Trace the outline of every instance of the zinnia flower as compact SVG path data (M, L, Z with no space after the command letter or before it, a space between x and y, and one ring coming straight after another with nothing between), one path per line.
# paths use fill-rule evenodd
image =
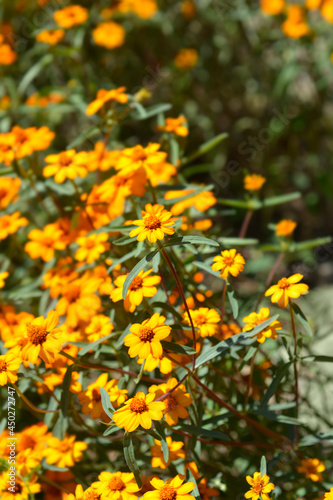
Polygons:
M59 10L54 13L54 19L57 24L64 28L70 28L77 25L84 23L88 18L88 10L79 5L72 5Z
M50 261L54 255L54 250L62 250L66 248L66 242L61 239L63 232L57 225L52 223L45 226L42 230L34 229L29 232L28 237L31 241L27 242L25 246L25 250L29 255L33 259L40 257L46 262Z
M0 356L0 386L4 386L9 382L14 383L18 380L17 372L20 366L22 361L15 351L10 350L5 354Z
M324 498L324 500L333 500L333 486L330 490L330 492L326 492Z
M259 472L255 472L253 478L250 476L246 476L246 481L250 484L251 488L245 495L245 498L256 500L260 497L264 500L270 500L269 494L275 487L273 483L269 483L270 478L266 474L261 477L261 475Z
M157 399L163 398L163 403L165 404L165 408L164 412L166 417L166 420L169 425L177 425L179 417L184 419L188 417L188 412L185 408L191 404L192 404L192 398L186 391L185 386L181 384L169 394L168 394L178 383L177 378L171 378L166 383L158 385L154 385L149 388L149 393L155 394Z
M5 281L9 275L10 274L6 271L1 273L0 274L0 289L4 287L5 285Z
M264 307L260 309L259 313L253 312L249 315L243 318L243 322L248 324L243 327L243 331L249 331L251 330L265 321L269 318L270 312L269 308ZM267 338L277 339L277 330L282 329L282 325L279 321L275 320L267 327L257 334L257 339L259 343L264 343Z
M290 298L295 299L302 295L307 294L309 289L308 285L302 283L298 283L303 277L303 275L296 273L298 274L293 275L288 278L283 278L279 280L277 284L270 287L265 293L265 297L272 295L271 300L273 304L277 302L279 307L285 308L288 304Z
M266 13L272 15L276 15L282 13L285 7L285 0L261 0L261 9Z
M175 478L169 479L165 482L162 480L155 477L150 481L151 485L155 488L155 491L149 491L144 494L142 498L144 500L191 500L195 498L194 496L189 494L195 487L194 483L190 482L183 484L185 477L182 475L178 474Z
M37 34L36 39L37 41L42 43L46 43L50 45L55 45L60 41L61 41L65 34L65 31L62 29L56 29L52 30L44 30Z
M154 401L155 397L154 392L146 395L142 392L138 392L134 397L126 401L123 407L115 411L113 415L113 420L118 427L124 427L125 431L132 432L140 425L146 429L150 429L152 426L152 420L161 420L163 417L163 411L165 410L165 406L164 402L158 401Z
M100 89L97 93L96 99L88 105L86 112L87 115L92 115L96 113L108 102L116 102L124 104L128 102L128 96L124 92L126 91L126 87L118 87L120 88L110 90Z
M129 233L130 238L136 236L138 241L142 241L147 238L150 243L154 243L158 240L162 240L166 234L173 235L175 231L174 228L170 227L176 221L172 217L172 213L164 209L164 205L157 205L146 204L145 211L142 211L143 220L136 220L132 222L135 225L140 226Z
M101 23L93 30L92 35L94 40L97 45L102 46L110 50L119 47L123 45L126 33L124 29L119 23L111 21Z
M117 384L118 381L115 379L108 381L108 373L102 373L96 381L89 385L85 391L81 391L78 395L79 402L83 405L81 410L85 414L90 414L91 418L96 419L103 417L103 420L108 418L105 413L101 401L100 389L103 388L108 392L111 402L120 405L127 399L127 390L122 390L118 389Z
M198 59L198 52L194 49L188 49L184 48L179 51L176 56L174 60L175 65L180 69L184 70L188 70L192 68L197 65Z
M79 237L76 241L80 248L76 251L75 255L75 259L80 262L86 262L87 264L91 264L101 256L105 251L109 250L110 245L107 241L109 237L108 233L101 233L88 236Z
M194 326L200 330L200 334L203 338L205 337L212 336L218 333L219 325L218 325L221 319L219 314L213 309L205 308L200 308L198 309L190 310L191 317L193 322ZM184 322L189 325L191 324L188 315L186 311L183 316Z
M301 460L301 464L298 468L297 471L300 473L305 475L305 477L310 479L315 482L321 482L323 479L322 473L325 469L323 462L318 460L317 458L313 459L309 458L310 459L303 459Z
M19 228L28 224L28 220L24 217L21 217L21 213L17 211L12 214L0 217L0 240L4 239L11 234L14 234Z
M211 191L203 191L190 197L190 194L196 190L190 189L186 189L184 190L172 190L167 192L164 197L168 200L175 198L180 198L184 197L185 199L177 202L172 206L170 210L173 215L179 215L183 213L188 208L194 207L197 210L201 212L205 212L211 207L215 205L217 200L216 199ZM200 229L200 226L195 228Z
M263 185L266 181L266 178L260 175L256 174L253 174L245 176L244 181L244 188L247 190L252 191L256 191L260 190Z
M188 123L185 117L184 116L180 116L177 118L172 118L170 117L165 119L165 124L166 125L157 127L157 130L161 131L165 131L169 133L173 133L182 137L186 137L189 133L188 129L185 125Z
M130 347L128 353L132 358L138 355L139 358L146 359L150 353L155 357L163 356L163 349L160 341L168 337L171 331L171 327L164 324L166 318L158 313L155 313L151 318L146 320L141 324L135 324L131 325L130 330L131 333L126 336L124 340L125 346Z
M47 437L46 443L48 447L45 449L43 454L48 464L54 465L62 468L73 467L75 463L81 461L83 456L83 451L88 448L86 442L77 441L77 436L73 435L69 436L65 435L65 439L61 440L53 436Z
M92 487L100 496L100 500L136 500L138 497L137 493L139 489L135 481L133 473L116 472L114 473L103 471L98 477L98 481L92 483Z
M294 221L286 219L284 219L275 225L275 231L276 236L282 236L287 237L291 235L295 229L297 225L298 224Z
M155 445L151 447L150 451L152 458L151 463L152 467L159 467L162 469L166 469L170 463L175 461L181 458L185 458L185 453L182 449L185 444L181 441L172 441L171 436L167 436L166 439L169 451L169 458L167 462L165 462L163 453L161 445L161 441L154 439Z
M238 254L235 248L230 250L225 250L221 252L221 256L216 256L213 260L215 263L211 266L213 271L220 271L220 275L222 279L227 279L230 274L235 277L239 275L239 273L243 271L245 263L243 256L239 252Z
M43 173L44 177L49 177L53 176L56 183L63 183L67 179L74 179L77 177L85 177L88 172L87 165L88 155L84 152L77 153L73 148L59 154L48 155L44 160L51 165L44 166Z
M127 295L124 301L124 307L126 311L134 312L136 306L140 305L144 297L153 297L157 292L157 288L154 286L159 284L162 279L158 276L149 276L153 269L151 269L145 272L142 270L133 280L128 290ZM113 284L117 287L112 291L110 296L113 302L117 302L122 300L122 296L123 286L126 279L127 275L117 277Z
M0 196L0 209L6 208L9 204L15 202L17 197L16 196L19 190L21 185L21 181L19 178L7 177L1 177Z

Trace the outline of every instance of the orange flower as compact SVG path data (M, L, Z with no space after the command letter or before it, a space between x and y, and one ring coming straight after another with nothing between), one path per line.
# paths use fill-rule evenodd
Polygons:
M306 4L305 5L307 9L311 10L315 9L319 9L320 8L323 1L324 0L306 0Z
M0 134L0 163L4 163L7 166L11 164L15 157L14 147L15 143L15 138L14 134L10 133L6 134Z
M140 0L140 3L136 0L120 0L116 6L116 10L122 13L133 12L138 16L144 19L148 19L154 16L158 9L158 7L155 0Z
M137 429L140 425L146 429L150 429L152 426L152 420L161 420L163 416L163 412L165 408L164 402L158 401L154 401L155 395L151 393L146 395L142 392L138 392L134 397L125 402L124 406L114 412L113 417L115 424L119 427L124 427L125 431L132 432Z
M239 275L239 273L243 271L245 263L243 256L239 253L237 253L236 249L222 251L220 256L213 257L214 264L211 266L213 271L220 271L220 277L227 280L230 274L235 277Z
M144 297L153 297L157 292L157 288L154 286L159 284L162 279L158 276L149 276L153 269L151 269L145 272L142 270L133 280L128 290L127 295L124 301L124 307L126 311L134 312L135 308L142 303ZM123 275L116 278L113 284L117 287L111 292L111 298L114 303L122 300L123 285L126 279L127 275Z
M90 414L92 419L98 419L102 418L104 422L109 420L104 411L101 401L100 389L103 388L108 392L112 403L118 406L124 403L127 398L127 390L122 390L118 389L117 384L118 381L115 379L108 381L108 373L104 373L99 376L97 380L89 385L86 390L79 392L78 397L79 401L82 406L82 414Z
M97 45L102 46L110 50L119 47L123 45L126 33L123 27L119 24L111 21L101 23L93 30L92 35L94 40Z
M325 469L323 462L318 460L317 458L313 459L309 458L310 459L303 459L301 460L301 464L298 468L297 471L300 473L305 475L305 477L310 479L315 482L321 482L323 479L322 473Z
M54 19L57 24L64 28L70 28L77 25L84 23L88 18L88 10L84 8L79 5L72 5L59 10L54 13Z
M17 211L10 215L5 215L0 218L0 240L5 239L8 235L16 233L19 228L28 224L28 220L24 217L20 217L21 213Z
M44 177L54 176L55 183L63 183L67 179L74 179L77 177L84 177L88 174L87 165L87 160L88 158L87 153L83 152L77 153L73 148L59 154L48 155L45 159L46 162L51 164L44 167L43 172Z
M115 166L118 160L120 155L120 151L109 151L107 150L103 141L100 141L94 144L94 149L88 153L87 167L90 173L98 169L101 171L106 171ZM94 103L92 103L88 106L90 106Z
M165 195L165 199L168 200L175 198L179 198L186 197L186 199L177 202L172 206L170 210L173 215L178 215L184 212L188 208L194 206L198 211L205 212L211 207L216 204L216 199L211 191L203 191L199 193L192 196L188 196L196 190L188 189L185 190L175 190L167 191Z
M33 259L40 257L46 262L50 261L54 255L54 250L62 250L66 248L66 243L60 239L63 234L62 230L58 228L56 224L48 224L42 229L44 230L34 229L28 233L28 237L31 241L27 242L25 246L25 250L29 255Z
M324 0L321 9L321 13L322 17L328 21L328 22L333 23L333 7L332 0Z
M282 13L285 7L285 0L261 0L261 9L266 13L272 15L276 15Z
M286 219L284 219L280 221L280 222L276 224L275 228L276 232L276 236L282 236L287 237L291 235L295 229L297 225L298 224L294 221Z
M47 439L46 443L48 446L43 455L46 457L46 461L48 464L55 465L62 468L73 467L75 463L81 461L83 456L83 451L88 448L86 442L77 441L77 435L67 436L62 440L52 436Z
M36 39L38 42L45 43L51 45L55 45L59 43L63 38L66 32L62 29L55 29L53 30L44 30L37 34Z
M18 380L17 372L20 366L22 361L20 357L18 356L16 351L10 350L5 354L0 356L0 386L5 386L8 382L14 383Z
M266 181L266 178L260 175L256 174L253 174L245 176L244 181L244 188L247 190L252 191L256 191L260 190L263 185Z
M75 259L81 262L85 262L88 264L90 264L99 258L105 251L109 250L110 245L107 241L109 237L108 233L101 233L97 234L93 234L89 236L79 237L76 241L80 248L76 251L75 255Z
M149 388L149 393L155 394L155 399L164 398L162 399L166 406L165 411L166 420L169 425L176 425L179 418L185 419L189 416L186 407L192 404L192 398L186 391L185 386L181 384L169 394L168 393L179 383L175 378L171 378L166 383L158 385L154 385Z
M184 48L179 51L174 60L175 65L180 69L184 70L188 70L192 68L197 65L198 59L198 54L196 50L194 49L186 49Z
M1 272L0 275L0 289L4 287L5 285L5 281L9 275L9 272L5 271L6 272Z
M308 25L305 21L305 10L299 5L289 5L287 8L287 17L286 21L282 25L282 29L285 34L289 37L294 38L299 38L306 35L310 33L310 29Z
M243 318L243 322L248 324L243 327L243 331L249 331L262 323L268 319L270 314L269 308L263 307L258 313L254 312L247 316ZM267 327L257 334L257 341L260 343L264 343L267 338L277 339L277 330L282 329L282 325L279 321L275 320Z
M122 103L123 104L128 102L128 96L124 92L126 91L126 87L118 87L120 88L110 90L100 89L97 93L96 99L90 103L86 110L86 114L89 115L95 114L99 110L109 101L114 102Z
M171 212L165 210L163 205L154 204L156 205L146 204L145 208L142 212L142 219L133 221L132 224L140 226L129 233L129 237L137 237L137 241L142 241L147 238L150 243L156 243L156 241L164 239L165 235L172 235L175 233L175 229L169 226L173 226L176 219L172 218Z
M11 46L5 43L4 42L4 36L0 34L0 65L11 65L17 58L17 54L12 50Z
M301 295L307 294L309 289L308 285L302 283L298 283L304 276L300 274L296 274L287 278L283 278L279 280L277 284L270 287L265 293L265 297L272 295L271 300L272 304L277 302L279 307L285 308L289 302L289 298L297 298Z
M184 116L180 116L177 118L166 118L164 126L161 126L157 127L157 130L164 131L178 135L183 137L187 136L189 132L187 127L186 126L188 122Z
M217 334L219 329L219 324L221 319L219 314L213 309L203 307L193 310L190 309L191 318L195 327L199 329L200 335L203 338ZM191 324L187 312L183 313L183 319L186 324L189 325Z
M9 96L7 95L5 95L0 98L0 110L8 110L6 109L10 108L11 102L11 100Z
M175 461L181 458L185 458L185 452L180 448L183 448L184 444L182 441L172 441L171 436L167 436L166 439L169 451L169 457L168 462L165 462L163 453L161 445L161 441L154 439L155 445L151 447L150 451L152 458L151 463L152 467L159 467L162 469L166 469L170 463Z
M5 177L1 177L0 194L0 209L3 209L7 207L9 203L15 201L18 192L21 185L21 181L19 178Z
M167 182L172 176L176 174L176 168L172 165L166 162L167 153L160 151L160 144L154 143L149 143L145 149L140 144L132 148L127 148L123 150L116 167L119 170L124 174L130 171L141 169L143 167L145 170L148 178L154 187L161 182Z

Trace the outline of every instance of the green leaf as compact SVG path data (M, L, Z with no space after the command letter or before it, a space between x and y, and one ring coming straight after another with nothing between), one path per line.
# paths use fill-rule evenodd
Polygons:
M109 426L103 433L103 436L107 436L111 434L121 430L122 429L118 427L115 425L111 425L113 426Z
M324 238L319 238L311 240L301 242L293 244L293 251L300 251L313 248L319 246L327 245L328 244L332 242L332 238L330 237L322 237Z
M333 361L333 356L317 355L310 355L312 356L307 356L300 359L305 362L323 362L332 363Z
M150 107L146 109L141 106L141 107L140 111L135 113L135 112L131 114L131 118L134 120L138 121L147 119L164 112L170 110L172 107L172 105L168 103L161 103Z
M185 345L181 345L162 340L161 343L164 349L165 349L169 351L184 355L192 355L196 353L197 351L191 347L189 347Z
M136 377L135 381L134 379L135 384L139 384L139 382L140 382L143 375L145 365L146 361L146 359L144 359L141 365L140 371L138 377Z
M258 200L243 201L235 199L218 199L218 203L224 205L232 207L245 209L248 210L257 210L261 208L262 206L261 202Z
M267 406L268 403L271 398L274 394L278 386L288 371L290 367L293 363L292 362L288 362L279 368L275 374L270 385L267 390L261 402L260 406L262 409Z
M159 249L158 249L151 252L141 259L137 265L131 270L126 279L123 286L123 289L122 296L124 300L126 298L129 287L133 280L141 270L143 270L146 265L150 262L159 251Z
M199 236L185 236L181 237L174 237L169 239L162 247L175 246L186 244L200 244L218 247L220 246L219 243L214 240L207 238Z
M189 468L187 468L187 482L192 482L195 486L190 495L195 496L193 497L197 500L201 500L201 496L198 488L196 480L193 475L193 474Z
M218 271L213 271L211 267L211 266L199 261L194 261L193 264L194 265L199 268L212 275L220 279L220 272Z
M256 347L252 346L251 346L249 350L247 352L239 368L239 371L241 371L246 364L252 357L256 351L257 349Z
M291 301L291 306L294 312L296 317L305 329L307 333L311 336L313 335L312 329L311 328L308 322L306 317L300 308L296 303L292 302Z
M17 92L19 96L23 95L30 84L37 76L40 72L46 68L46 67L53 62L53 54L47 54L40 59L39 59L37 63L32 66L23 77L18 86Z
M112 244L118 246L122 246L127 245L132 243L136 243L136 239L130 238L132 237L124 236L112 242Z
M187 424L181 423L177 428L181 429L186 432L200 437L206 437L212 439L217 439L223 441L230 441L230 438L225 434L221 432L215 430L211 430L196 426Z
M86 354L90 351L95 351L95 348L99 345L106 340L115 336L121 333L122 332L113 332L89 344L87 344L85 343L84 347L80 350L78 352L77 356L80 357L85 355Z
M67 146L67 150L70 149L75 148L80 144L87 140L89 138L99 133L100 132L100 128L96 125L95 125L77 137Z
M69 400L71 394L69 389L70 387L72 372L75 366L76 365L70 365L67 369L63 380L62 387L62 391L61 395L59 416L57 421L54 427L52 434L59 439L62 440L64 439L66 431L68 427L68 420L67 415Z
M159 421L154 421L154 423L156 430L160 436L161 438L161 447L163 454L164 461L167 463L169 459L169 450L166 439L165 434L164 428Z
M333 444L333 431L332 429L324 432L319 432L315 434L310 434L304 437L300 440L299 445L300 447L307 446L311 446L322 442L323 441L329 441Z
M197 158L205 154L214 148L228 137L228 133L222 133L211 139L203 144L193 153L188 157L183 159L182 164L182 166L186 165L190 163Z
M127 431L125 431L123 443L125 460L129 468L134 475L137 484L140 489L142 486L142 475L138 465L135 458L134 448L131 436Z
M265 456L262 456L260 466L260 473L262 478L265 474L267 474L267 467L266 460Z
M153 308L159 308L161 309L169 312L179 320L182 321L182 317L179 313L175 308L171 306L167 303L157 301L151 304L152 309Z
M278 205L286 203L292 201L301 197L301 193L299 192L293 192L295 193L291 193L283 195L276 196L268 198L267 198L261 202L262 206L262 207Z
M249 238L235 238L221 237L223 238L218 238L218 242L222 245L229 248L231 247L240 246L254 245L258 244L259 241L257 239Z
M106 390L104 388L100 388L101 400L102 405L105 412L111 419L113 418L113 414L115 411L112 404L110 400L110 397Z
M237 319L239 310L239 307L238 302L234 295L234 289L233 291L231 287L228 283L227 288L227 295L231 306L234 319Z

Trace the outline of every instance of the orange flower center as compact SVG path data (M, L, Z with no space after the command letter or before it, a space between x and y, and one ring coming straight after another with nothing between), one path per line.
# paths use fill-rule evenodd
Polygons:
M224 265L227 266L232 266L234 263L234 258L229 256L225 257L224 258Z
M29 322L27 325L27 334L29 339L31 343L37 346L38 345L43 344L46 340L47 336L47 332L45 328L41 326L37 325L33 325Z
M3 372L7 370L7 365L5 361L4 360L0 360L0 372Z
M282 279L278 281L278 287L281 289L288 289L290 286L290 284L288 280L286 279L288 278L282 278Z
M108 484L110 490L115 491L119 491L124 489L125 487L125 485L121 478L117 476L111 478Z
M264 487L264 483L261 479L261 481L256 483L253 485L253 489L256 493L256 494L260 495L262 492Z
M146 411L148 411L148 408L146 403L144 399L138 397L134 397L130 404L130 410L135 413L139 413L140 414Z
M20 450L29 449L34 449L36 445L37 444L35 439L32 436L28 435L22 435L22 436L20 439L19 446Z
M83 496L83 500L98 500L100 499L100 495L94 491L92 490L90 491L86 491Z
M142 327L140 330L140 340L143 342L150 342L153 340L154 336L154 331L150 328L146 327Z
M2 152L6 152L10 150L11 148L12 147L6 144L2 144L0 145L0 149Z
M153 230L155 230L161 227L161 221L155 216L153 215L149 215L151 216L146 217L144 221L144 222L146 229Z
M68 166L72 163L72 159L65 153L61 153L59 156L59 163L62 167L66 167Z
M137 276L133 279L133 280L129 288L131 289L129 290L135 291L141 288L142 288L143 282L142 278Z
M22 144L28 141L28 137L23 131L20 131L16 132L16 142L20 144Z
M177 494L176 490L169 485L166 485L162 487L159 492L159 496L161 500L176 500L177 496Z
M173 395L169 395L164 401L166 405L167 409L167 412L171 411L177 408L178 407L178 403L176 399Z
M133 161L143 161L147 159L147 154L143 151L139 150L139 151L134 152L133 157Z
M95 387L92 391L92 396L93 400L97 402L101 400L101 398L100 391L96 388Z
M15 491L16 495L18 492L18 494L22 493L22 485L21 485L18 483L16 483L15 486Z
M4 188L0 188L0 199L2 199L6 197L8 193L8 191Z
M203 314L199 314L195 317L195 321L194 321L197 326L200 326L206 323L206 318Z

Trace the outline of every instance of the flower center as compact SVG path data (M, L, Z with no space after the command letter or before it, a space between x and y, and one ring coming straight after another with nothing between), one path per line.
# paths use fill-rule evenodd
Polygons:
M92 396L93 400L97 402L101 400L101 398L100 391L98 389L94 388L92 391Z
M117 476L111 478L108 484L110 490L117 491L123 490L125 487L125 485L121 478Z
M194 325L200 326L206 323L206 319L204 315L202 314L198 314L195 318L194 323L196 324Z
M157 229L161 227L161 222L157 217L153 215L149 215L149 216L145 218L144 223L146 228L152 230Z
M290 286L290 284L288 280L286 279L288 278L282 278L278 283L278 287L281 289L288 289Z
M8 191L6 189L2 188L0 188L0 199L5 198L5 196L7 196Z
M154 336L154 332L151 328L143 327L140 330L140 340L143 342L150 342L153 340Z
M169 485L166 485L162 487L159 492L159 496L161 500L176 500L177 496L177 494L176 490Z
M96 492L92 490L88 491L86 491L83 496L83 500L98 500L100 499L100 495Z
M130 410L135 413L139 413L140 414L146 411L148 411L148 408L146 403L144 399L138 397L134 397L130 404Z
M69 156L65 153L61 153L59 156L59 163L62 167L66 167L70 165L72 163L72 159L68 157Z
M21 450L26 449L34 449L34 448L36 445L37 444L35 439L32 436L28 435L23 435L20 439L20 441L19 446Z
M258 482L253 485L253 489L256 493L260 495L262 492L264 485L263 481L259 481L261 482Z
M47 336L47 332L45 328L41 326L37 325L33 325L29 322L27 325L27 334L29 339L31 343L37 346L38 345L43 344L46 340Z
M134 161L142 161L147 159L147 154L143 151L139 150L134 153L133 158Z
M0 372L3 372L7 370L7 365L5 361L1 360L0 361Z
M142 288L143 282L142 278L137 276L133 279L133 280L129 288L131 289L129 290L135 291L141 288Z
M176 399L173 395L169 395L164 401L166 405L167 409L167 412L171 411L177 408L178 407L178 403Z
M224 262L225 266L232 266L234 263L234 258L229 256L225 257L224 258Z

